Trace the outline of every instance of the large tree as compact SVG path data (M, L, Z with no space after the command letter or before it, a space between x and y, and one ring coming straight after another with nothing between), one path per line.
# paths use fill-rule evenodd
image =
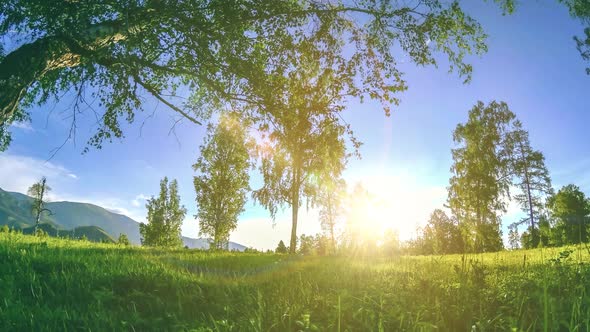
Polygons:
M464 61L466 54L486 52L485 36L479 24L463 11L459 3L439 0L402 2L386 0L357 1L261 0L134 0L128 1L110 0L88 1L7 0L0 2L0 36L4 41L0 46L0 148L6 148L10 140L9 125L15 121L27 120L31 107L60 99L64 91L73 91L75 98L72 110L72 130L75 130L76 115L85 108L95 112L99 120L97 131L89 140L89 145L100 147L103 142L124 136L120 121L132 122L150 96L192 122L200 123L200 110L227 104L270 105L283 96L264 88L299 64L300 54L307 54L320 64L334 58L344 59L348 65L333 67L335 81L354 78L354 88L348 92L352 97L363 95L379 100L387 107L397 102L394 92L406 89L406 84L397 65L399 60L408 58L417 65L436 65L440 54L445 55L451 67L468 81L473 68ZM507 11L512 11L512 0L496 0ZM98 99L98 105L84 107L89 99ZM190 91L184 100L176 97L181 91Z
M546 198L553 193L549 173L545 165L545 159L543 153L533 149L530 143L528 132L523 129L521 121L516 120L510 133L507 136L506 144L510 152L511 166L514 177L515 184L519 191L513 198L520 204L522 210L528 215L518 223L528 223L529 238L532 242L526 247L535 247L539 244L540 234L536 227L543 213Z
M550 197L547 203L550 213L554 223L554 230L557 234L554 238L558 241L557 245L584 243L588 241L588 225L590 225L590 202L578 186L570 184L560 189L557 193Z
M248 170L251 166L248 148L247 128L240 122L236 114L223 114L217 126L209 125L208 134L200 148L200 156L192 168L201 174L194 177L194 184L198 209L196 217L199 222L199 231L201 235L208 235L212 237L211 248L218 249L226 249L229 242L229 233L236 228L239 214L243 212L247 193L249 189L249 177Z
M33 184L28 190L28 195L32 197L32 212L35 218L35 224L34 233L37 234L38 229L40 222L41 217L44 212L51 214L51 211L45 207L46 202L47 198L47 193L52 189L47 184L46 177L42 177L39 181Z
M170 247L178 247L182 246L181 231L182 222L186 213L186 209L180 205L180 197L179 199L177 180L172 180L168 185L168 178L166 177L160 181L160 192L157 198L152 196L147 202L146 207L148 210L147 218L148 224L141 223L140 228L141 240L142 244L147 246Z
M466 249L477 252L496 251L502 248L501 227L500 214L506 211L506 200L513 175L510 170L510 152L506 144L506 140L515 116L509 109L506 103L493 101L487 105L479 101L469 112L469 116L466 123L458 125L453 134L454 142L460 146L452 150L453 164L451 168L452 175L448 192L448 203L453 213L457 217L464 234Z
M308 204L315 204L319 199L322 183L331 178L339 178L345 165L347 156L345 134L349 137L355 149L360 145L354 138L349 126L344 123L339 115L342 110L341 102L349 86L349 81L337 81L331 68L333 64L324 67L302 54L301 64L298 69L283 77L278 77L274 84L266 88L276 96L273 104L261 106L271 108L264 116L257 119L262 136L259 141L260 169L264 182L262 187L254 191L254 198L267 209L274 219L279 208L283 206L290 206L292 221L290 244L290 253L296 253L297 230L299 209L306 198Z

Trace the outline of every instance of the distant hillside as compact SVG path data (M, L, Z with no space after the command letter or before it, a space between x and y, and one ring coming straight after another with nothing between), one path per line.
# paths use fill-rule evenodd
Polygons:
M120 234L126 234L132 244L140 244L139 223L129 217L109 211L93 204L63 201L63 202L48 202L46 207L54 213L50 216L44 214L41 221L50 225L60 232L68 231L82 227L94 226L104 232L112 239L117 239ZM13 228L26 229L34 226L35 222L31 212L31 206L32 198L19 193L5 191L0 188L0 226L5 224ZM183 237L184 244L190 248L199 248L204 249L208 248L208 240ZM236 243L230 242L229 248L242 251L247 247Z
M50 236L54 237L73 238L77 238L86 237L89 241L96 242L108 242L113 243L116 241L102 229L96 226L83 226L77 227L71 230L67 230L59 229L50 224L44 223L39 225L40 230L41 229ZM22 229L23 234L33 234L35 226L30 226Z

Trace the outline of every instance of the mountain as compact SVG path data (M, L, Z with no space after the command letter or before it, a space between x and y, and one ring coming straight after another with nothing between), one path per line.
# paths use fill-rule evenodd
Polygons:
M60 232L86 227L95 226L96 230L84 229L92 234L96 234L97 238L103 238L97 234L102 231L112 239L117 239L120 234L126 234L132 244L140 244L139 223L127 216L112 212L94 204L62 201L64 202L47 202L46 207L52 211L52 215L43 214L41 222L49 225ZM32 198L23 194L5 191L0 188L0 226L7 225L14 228L25 229L34 226L35 221L31 211ZM190 248L207 249L209 243L207 239L195 239L182 236L184 244ZM229 249L242 251L247 247L230 241Z

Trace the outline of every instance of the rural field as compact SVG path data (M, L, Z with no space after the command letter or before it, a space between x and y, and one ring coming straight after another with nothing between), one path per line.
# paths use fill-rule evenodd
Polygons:
M0 318L0 331L84 330L89 331L128 330L133 331L164 330L213 331L435 331L469 330L476 331L587 331L590 326L590 257L586 248L570 247L509 251L487 254L405 257L327 257L223 252L218 254L184 249L162 250L1 233L0 238Z
M0 0L0 332L25 331L339 331L512 331L590 331L590 0Z

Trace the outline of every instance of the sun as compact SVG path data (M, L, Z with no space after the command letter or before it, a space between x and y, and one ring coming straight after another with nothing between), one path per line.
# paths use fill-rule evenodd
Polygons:
M431 207L437 204L442 204L439 193L423 187L410 176L375 175L356 182L352 189L349 189L351 199L348 208L353 230L360 233L363 237L378 238L389 231L394 231L402 241L415 237L417 227L427 220Z

